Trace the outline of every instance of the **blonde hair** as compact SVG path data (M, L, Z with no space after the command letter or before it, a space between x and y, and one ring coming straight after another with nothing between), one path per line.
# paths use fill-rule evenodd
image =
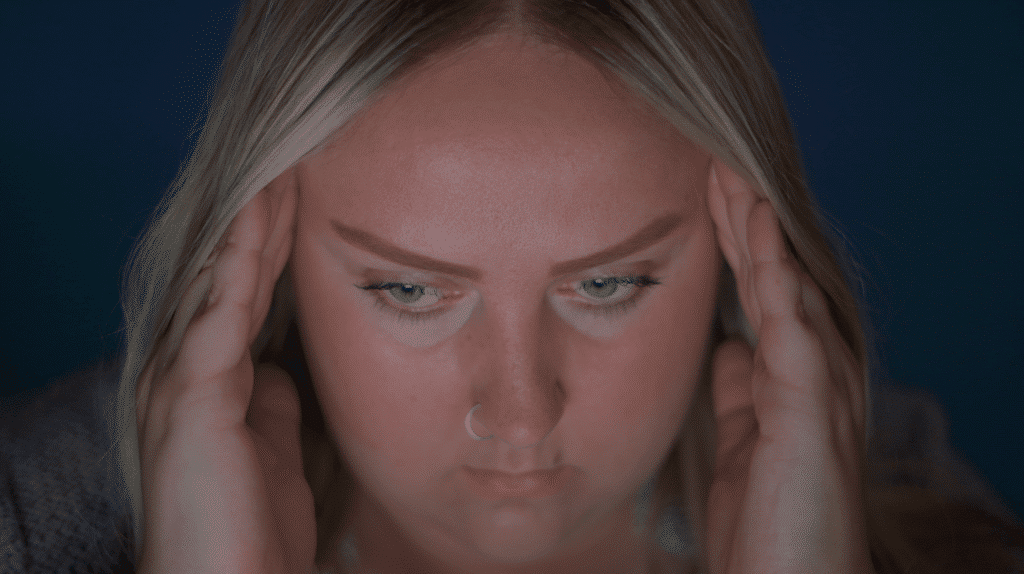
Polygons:
M476 0L319 0L297 1L251 0L240 12L208 113L193 149L132 252L121 290L126 336L114 423L121 465L132 508L137 551L144 540L135 405L145 403L149 389L135 388L141 372L152 362L159 371L174 358L184 333L170 329L172 315L183 314L185 326L198 309L184 304L184 293L241 207L279 174L324 146L327 139L385 88L432 54L469 45L476 38L509 27L581 54L615 77L691 139L728 164L770 200L778 214L791 252L826 295L834 322L862 369L867 398L872 356L857 302L846 281L857 277L842 248L808 192L797 145L773 69L763 50L756 20L745 0L524 1ZM715 430L708 365L685 426L657 481L656 504L680 503L691 526L696 560L703 556L705 509L713 465ZM347 486L352 481L319 419L319 409L307 388L303 394L303 457L317 512L318 560L324 559L345 515ZM866 495L872 553L879 571L905 571L928 562L888 520L879 500L898 505L900 498ZM283 362L285 334L295 318L287 267L277 286L271 312L251 351L261 361ZM723 264L718 321L708 347L734 335L756 342L738 302L729 268ZM866 436L859 449L866 459Z

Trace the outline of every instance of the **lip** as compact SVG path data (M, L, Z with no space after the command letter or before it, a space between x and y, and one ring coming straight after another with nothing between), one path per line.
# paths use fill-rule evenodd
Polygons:
M563 490L571 474L571 467L563 465L552 469L543 469L520 473L508 473L500 471L479 469L463 466L463 473L471 489L484 499L497 500L515 498L537 499L552 496Z

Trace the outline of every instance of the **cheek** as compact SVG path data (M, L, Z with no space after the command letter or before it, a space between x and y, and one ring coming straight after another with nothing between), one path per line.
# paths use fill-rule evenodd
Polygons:
M662 291L641 316L607 345L588 347L576 356L573 363L580 366L578 381L582 389L588 381L605 381L601 386L591 387L585 407L579 410L581 424L587 428L594 446L605 445L610 458L617 453L631 453L638 465L653 464L664 455L675 439L690 408L704 362L717 298L717 259L713 250L697 265L689 266L685 281L677 283L675 289ZM609 458L607 464L623 464Z
M372 472L394 477L429 474L437 464L439 448L459 442L439 420L455 420L459 413L444 413L459 404L452 388L439 388L437 379L429 379L423 374L440 371L442 366L423 351L396 343L387 332L374 323L373 315L379 313L370 302L371 314L364 309L363 293L345 296L338 293L338 285L349 286L331 275L329 265L316 256L316 250L297 245L292 262L297 318L310 375L328 427L338 445L357 473ZM378 481L381 477L361 476L366 481Z
M638 364L646 371L642 377L660 383L655 385L652 400L657 401L659 397L666 401L666 408L681 410L684 417L689 407L692 394L698 382L707 352L717 300L718 256L713 243L702 251L702 255L688 271L680 289L665 293L664 305L656 313L652 313L643 359Z
M326 422L339 441L343 438L356 436L371 442L376 441L375 434L366 425L361 415L372 404L384 400L378 395L386 389L377 382L389 378L377 368L380 362L374 354L376 347L370 340L374 333L366 327L352 298L339 292L339 285L347 286L336 278L314 248L304 245L297 245L292 260L297 321L309 370Z
M426 349L434 346L449 338L462 328L468 320L479 303L479 296L474 292L464 296L454 304L452 310L439 317L421 320L400 315L388 310L379 308L372 297L359 297L357 306L361 315L367 318L384 333L388 334L399 345L415 349Z

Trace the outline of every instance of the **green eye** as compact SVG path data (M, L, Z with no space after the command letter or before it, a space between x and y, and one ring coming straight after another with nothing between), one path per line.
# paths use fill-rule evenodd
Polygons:
M445 298L444 294L436 288L424 285L399 282L384 282L365 286L355 285L359 288L368 291L374 291L378 293L374 298L378 308L392 313L403 319L417 320L424 320L437 316L445 311L444 307L432 308Z
M419 300L424 295L425 291L423 285L407 284L389 286L387 290L396 301L406 304L412 304Z
M578 282L575 291L580 295L595 302L591 303L582 302L578 304L588 311L602 314L608 316L612 316L624 313L637 304L639 300L651 286L658 285L659 281L645 275L638 276L610 277L593 278Z
M614 294L618 289L618 281L614 278L598 278L587 280L582 282L582 289L589 295L598 298L607 298Z

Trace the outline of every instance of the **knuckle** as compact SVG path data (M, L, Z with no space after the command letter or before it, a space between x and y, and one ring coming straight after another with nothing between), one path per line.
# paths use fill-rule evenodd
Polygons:
M777 374L795 379L806 380L806 384L816 384L828 375L828 368L825 350L821 339L814 329L808 327L803 321L784 318L774 318L766 322L766 331L775 336L764 336L762 340L766 360Z
M819 317L825 320L831 319L829 310L825 299L816 283L810 277L805 274L801 274L800 279L801 283L802 305L806 316Z
M762 311L769 315L786 315L795 314L798 304L799 284L789 265L784 262L771 261L756 263L753 268L753 274L754 284L758 299L766 303L762 306Z

